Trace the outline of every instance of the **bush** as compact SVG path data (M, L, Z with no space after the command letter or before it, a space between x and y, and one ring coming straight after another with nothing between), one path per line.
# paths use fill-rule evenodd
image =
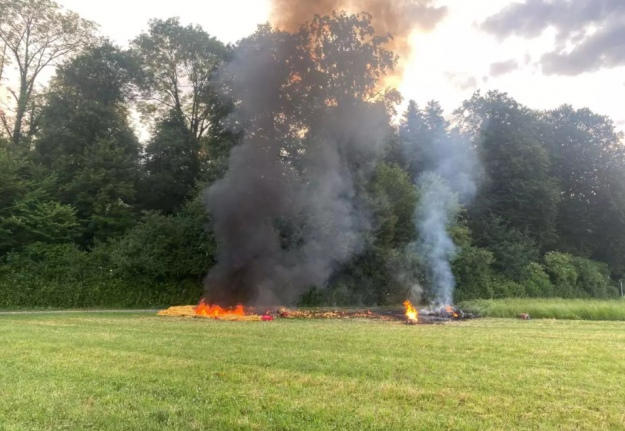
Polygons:
M216 247L214 237L205 230L208 220L205 210L200 201L189 202L176 216L167 216L156 213L148 213L142 222L129 231L121 238L103 247L110 257L112 268L116 276L126 279L131 282L148 283L191 281L199 284L213 264Z
M617 292L611 281L608 266L602 263L564 253L552 252L545 255L545 268L554 286L553 296L565 298L580 297L606 298L616 296Z
M607 264L602 263L579 257L574 257L572 261L578 275L577 282L577 290L590 297L597 298L615 297L617 293L612 285L610 278L610 272Z
M552 252L545 255L545 267L554 286L554 296L565 298L571 298L580 293L577 289L578 274L573 261L573 256L565 253Z
M492 298L498 299L514 297L526 297L526 291L524 285L508 279L501 275L497 275L493 277L492 286L492 291L493 295Z
M457 287L455 293L455 302L472 299L483 298L492 298L495 294L493 287L493 275L491 265L493 261L493 254L487 250L476 247L464 247L453 263L453 272L456 278Z
M503 219L498 217L493 216L482 223L477 231L480 234L476 241L477 245L484 247L493 253L493 269L498 273L511 280L518 282L522 280L526 268L530 263L538 261L540 254L536 243L523 232L505 223Z
M554 287L544 267L538 263L532 262L525 269L522 279L522 283L525 288L526 295L530 297L550 297L554 295Z
M9 254L4 265L0 265L0 308L6 309L21 308L83 308L152 307L169 305L175 303L183 304L198 300L202 290L200 285L188 282L172 283L130 283L126 280L116 276L109 263L106 256L98 252L88 253L71 244L56 245L37 243L26 247L22 252Z

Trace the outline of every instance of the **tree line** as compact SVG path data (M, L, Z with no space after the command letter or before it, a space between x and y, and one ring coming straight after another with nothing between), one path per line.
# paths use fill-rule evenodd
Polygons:
M436 100L421 106L410 100L404 113L398 113L399 92L380 87L398 60L373 33L370 15L338 13L313 19L295 35L265 25L235 45L226 45L196 25L182 25L178 19L155 20L124 49L95 34L95 25L47 0L0 0L1 92L6 95L0 113L0 308L20 307L149 306L196 302L203 293L203 279L216 262L220 241L211 227L214 209L206 206L204 190L227 174L229 156L246 135L263 133L277 141L278 160L290 168L298 170L307 146L315 143L303 137L336 105L358 100L384 135L384 144L376 158L368 153L354 155L354 164L372 166L367 174L353 177L358 200L371 226L359 251L333 270L325 285L312 287L298 299L302 305L398 304L420 284L425 301L432 292L426 260L410 246L420 240L414 217L423 193L417 180L431 168L431 159L451 142L459 142L476 155L476 195L470 200L461 200L447 228L457 249L451 266L456 280L455 300L517 296L544 297L614 297L625 268L625 150L623 138L610 118L566 105L547 111L530 109L501 91L477 92L447 116ZM244 104L251 107L257 101L254 94L232 91L239 79L276 90L267 112L242 122L234 113ZM238 60L278 46L290 54L272 56L271 75L235 67ZM276 219L286 249L298 241L297 222ZM45 88L40 86L43 70L54 67L54 75ZM312 39L323 41L323 56L309 48ZM139 141L140 130L149 130L148 142Z

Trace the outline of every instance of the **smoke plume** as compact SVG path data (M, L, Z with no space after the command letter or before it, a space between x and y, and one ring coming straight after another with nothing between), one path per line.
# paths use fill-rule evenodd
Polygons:
M434 173L426 172L419 179L417 184L422 193L416 216L419 235L418 250L428 270L435 304L446 305L453 303L453 291L455 282L450 263L457 251L456 246L447 231L450 223L457 211L457 198L445 181Z
M359 193L359 184L372 173L387 132L389 119L383 103L369 103L354 94L372 93L375 85L362 77L372 72L370 62L356 61L357 65L346 70L324 72L304 48L318 42L319 52L330 49L331 38L321 38L313 43L300 33L292 34L262 29L238 45L234 57L220 73L221 91L235 102L235 110L230 121L232 127L243 132L242 142L231 150L228 173L206 191L206 200L213 219L213 230L219 245L218 262L207 277L207 300L221 305L244 304L291 304L304 292L314 286L324 286L333 271L361 249L364 235L370 228L367 208ZM370 47L363 47L363 51L344 53L349 60L370 51ZM355 77L349 83L337 76L343 74ZM345 89L345 85L361 86Z
M426 268L435 305L453 305L453 294L456 282L452 272L451 264L458 251L449 233L449 229L455 221L461 204L469 203L476 193L480 169L477 155L469 142L456 133L449 133L446 127L433 132L437 136L416 144L422 146L421 151L427 155L424 159L424 172L416 179L416 184L420 191L420 199L415 212L415 217L419 240L410 246L417 252ZM414 149L409 146L405 149L408 157L414 157Z
M415 30L428 31L433 30L437 24L447 16L447 6L437 6L433 0L272 0L272 9L271 22L275 27L289 31L295 31L304 23L311 20L314 15L328 15L335 11L345 10L352 13L366 12L372 15L372 23L378 34L383 35L389 34L393 36L387 48L401 57L394 77L401 79L404 65L410 59L411 51L410 37Z

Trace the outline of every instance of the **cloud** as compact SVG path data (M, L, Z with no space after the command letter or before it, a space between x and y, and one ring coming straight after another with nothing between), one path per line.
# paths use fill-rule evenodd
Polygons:
M480 28L485 31L495 35L501 39L515 35L529 38L539 36L548 25L553 15L554 5L548 2L536 1L530 1L523 4L519 3L515 3L506 7L496 14L488 18L481 24Z
M577 75L586 72L590 72L598 70L602 68L611 68L625 65L625 22L619 26L614 26L601 29L591 36L587 38L580 43L569 53L561 52L551 52L543 55L541 62L544 74L573 75Z
M494 77L502 75L507 74L519 68L519 64L515 59L510 59L510 60L499 62L492 63L490 66L490 75Z
M475 77L460 73L455 73L447 72L445 75L452 85L457 88L463 91L466 90L475 89L477 86L477 80Z
M556 29L556 45L553 50L544 54L541 59L542 71L548 75L576 75L605 68L612 68L625 65L625 0L528 0L524 3L513 3L487 19L479 26L482 30L494 35L502 40L512 36L527 38L539 37L549 27Z

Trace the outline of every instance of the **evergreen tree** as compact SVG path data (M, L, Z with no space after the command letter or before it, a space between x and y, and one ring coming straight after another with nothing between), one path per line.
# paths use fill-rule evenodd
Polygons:
M152 210L160 210L167 214L171 214L183 204L190 196L194 189L200 170L197 141L188 129L183 119L177 111L172 111L164 120L159 123L156 132L147 146L145 166L146 174L142 187L141 198L144 208Z
M57 197L61 202L75 206L82 228L82 245L87 246L96 238L102 239L122 233L134 220L137 181L140 175L139 156L139 144L129 123L127 102L134 65L130 57L105 40L59 68L53 80L41 118L41 132L36 144L36 158L59 176Z
M557 180L552 176L550 168L551 162L546 145L540 138L538 117L533 112L518 103L504 93L488 92L484 97L478 92L455 112L455 118L461 130L469 135L478 149L485 174L485 178L469 211L472 228L477 229L483 218L493 215L501 218L512 227L527 234L543 249L554 243L555 227L560 191Z
M27 157L20 153L16 154L0 148L0 259L10 252L17 252L36 242L55 244L72 241L77 233L78 222L76 218L76 211L71 206L62 204L53 198L53 194L56 183L56 178L44 169L29 161Z

